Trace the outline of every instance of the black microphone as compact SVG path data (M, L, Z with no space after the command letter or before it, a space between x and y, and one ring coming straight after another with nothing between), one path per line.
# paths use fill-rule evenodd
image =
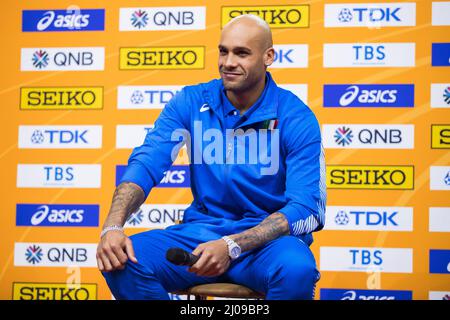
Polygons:
M197 262L197 260L201 257L192 254L180 248L169 248L166 253L166 259L176 265L182 265L191 266Z

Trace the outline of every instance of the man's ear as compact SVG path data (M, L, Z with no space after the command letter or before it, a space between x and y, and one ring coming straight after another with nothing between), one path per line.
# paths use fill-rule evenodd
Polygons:
M274 61L275 57L275 52L273 48L274 47L267 48L264 54L264 63L266 67L270 66Z

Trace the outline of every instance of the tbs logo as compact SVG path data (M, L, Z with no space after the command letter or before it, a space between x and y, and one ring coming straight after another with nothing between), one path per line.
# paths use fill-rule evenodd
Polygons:
M352 256L352 265L361 265L365 266L372 265L378 266L383 264L382 254L382 250L376 250L372 251L363 249L350 249L350 252Z
M381 45L377 46L373 45L353 45L352 47L354 51L354 57L357 62L362 61L366 62L377 61L382 61L385 59L386 55L385 50L385 46Z

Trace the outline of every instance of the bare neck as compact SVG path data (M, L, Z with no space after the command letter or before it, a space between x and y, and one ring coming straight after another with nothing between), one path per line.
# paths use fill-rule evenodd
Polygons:
M226 94L233 106L239 110L241 115L253 105L258 99L262 93L264 89L265 85L265 77L260 81L258 82L256 86L251 89L242 92L238 92L229 90L226 91Z

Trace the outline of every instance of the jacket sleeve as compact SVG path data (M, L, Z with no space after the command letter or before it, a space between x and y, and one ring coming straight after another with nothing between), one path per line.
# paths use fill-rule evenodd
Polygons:
M186 102L186 93L184 88L174 96L165 106L155 123L153 129L148 132L142 145L134 149L129 158L127 167L124 174L119 183L126 182L132 182L140 186L143 190L146 198L154 186L158 185L164 175L164 172L169 169L178 154L180 149L184 143L179 143L184 139L173 139L172 135L175 131L179 132L186 131L189 121L189 108Z
M277 211L284 214L289 224L290 234L294 236L300 236L321 230L324 226L325 216L326 196L325 163L319 124L313 113L310 111L303 117L296 115L289 118L280 130L284 131L282 137L285 148L286 160L286 188L285 195L288 202L285 207Z

